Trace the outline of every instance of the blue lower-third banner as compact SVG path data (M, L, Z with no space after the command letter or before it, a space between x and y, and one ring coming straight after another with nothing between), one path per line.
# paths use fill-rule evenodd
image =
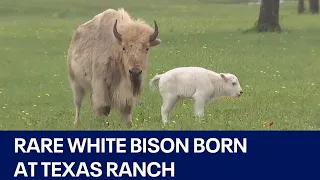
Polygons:
M87 178L110 179L152 179L156 178L192 180L221 179L256 179L304 179L320 179L320 131L314 131L0 131L1 146L0 151L1 156L0 163L0 179L6 180L11 179L44 179L75 178L82 179Z

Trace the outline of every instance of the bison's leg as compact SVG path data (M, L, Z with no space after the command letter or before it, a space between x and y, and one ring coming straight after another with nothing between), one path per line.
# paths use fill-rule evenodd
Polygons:
M108 116L109 115L111 111L111 107L110 106L106 106L104 110L104 107L101 111L103 115ZM92 99L92 93L90 96L91 103L93 104Z
M161 112L162 120L164 124L168 122L170 114L170 113L174 107L178 100L178 97L177 96L168 94L169 95L164 95L162 96L163 102L162 106L161 107Z
M107 90L105 84L103 80L99 81L95 81L94 85L93 83L92 98L92 103L95 115L98 117L104 116L108 116L111 110L106 97L107 93Z
M130 105L126 104L125 106L120 109L121 114L127 126L130 127L132 126L132 105Z
M105 106L107 107L103 107L97 111L101 112L101 114L105 115L103 116L108 116L109 115L111 111L111 107L109 106ZM92 104L93 104L92 98L92 94L91 93L90 99Z
M76 109L75 119L74 123L77 125L79 125L80 121L80 112L84 96L85 96L85 92L84 88L83 88L76 82L75 81L71 81L71 87L73 94L73 98Z
M106 116L108 116L110 114L111 108L110 106L106 106L103 114Z

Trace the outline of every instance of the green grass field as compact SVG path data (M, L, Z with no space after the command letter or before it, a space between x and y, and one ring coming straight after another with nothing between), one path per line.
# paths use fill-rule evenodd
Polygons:
M71 92L67 79L66 54L72 34L78 25L87 21L97 14L108 8L124 7L132 16L143 18L152 25L154 18L158 22L162 44L151 52L149 62L149 79L156 74L181 66L201 66L219 72L229 72L237 75L245 93L240 99L221 99L207 106L205 120L198 122L193 118L193 100L181 101L171 113L171 121L165 128L162 124L160 113L161 99L158 92L151 92L146 85L142 95L143 105L136 107L133 114L133 129L144 130L248 130L320 130L320 124L320 62L319 37L320 29L319 16L307 14L299 16L296 12L296 3L285 3L280 6L280 22L284 32L280 34L271 34L243 33L244 30L253 26L258 17L259 5L249 6L245 4L228 4L231 0L131 0L95 0L91 1L79 0L34 0L22 1L0 0L0 129L5 130L58 130L76 129L73 124L75 110L73 105ZM83 127L79 129L102 130L126 129L118 111L113 111L108 119L109 124L104 120L94 118L90 105L89 96L86 96L81 115Z

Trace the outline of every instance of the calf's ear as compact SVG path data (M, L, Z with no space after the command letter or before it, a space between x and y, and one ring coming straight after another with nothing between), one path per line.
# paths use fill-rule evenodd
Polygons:
M157 39L151 42L150 43L150 47L154 47L160 45L161 44L161 40L159 39Z
M228 81L227 77L224 75L226 74L220 73L220 77L226 82Z

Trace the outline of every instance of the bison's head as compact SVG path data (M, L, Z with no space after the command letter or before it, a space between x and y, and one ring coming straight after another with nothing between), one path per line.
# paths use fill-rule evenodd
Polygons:
M161 42L161 40L157 38L159 33L158 32L158 27L156 21L154 21L154 29L142 21L137 21L129 23L124 23L123 26L122 31L120 34L117 28L117 20L116 20L113 27L113 34L120 46L126 73L130 78L133 83L140 83L144 73L146 72L148 63L148 57L149 49L153 47L158 46Z

